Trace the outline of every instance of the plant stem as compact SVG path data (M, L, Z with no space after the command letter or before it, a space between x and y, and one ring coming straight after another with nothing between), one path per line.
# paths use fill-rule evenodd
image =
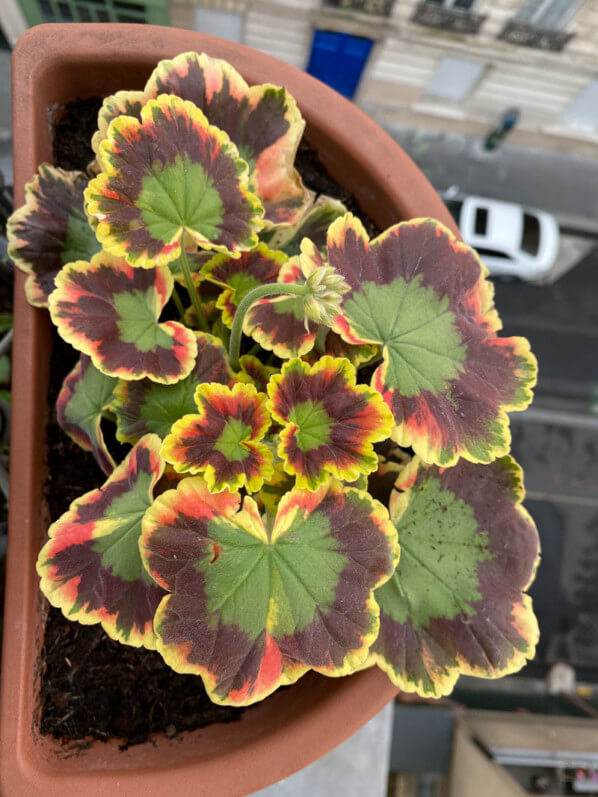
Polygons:
M305 296L308 290L305 284L281 283L271 283L258 286L250 291L242 300L239 304L235 313L231 334L229 349L229 357L231 368L235 371L239 370L239 359L243 322L245 315L253 304L257 301L268 296L277 295Z
M184 321L185 314L185 310L184 306L176 289L176 286L173 286L173 290L171 298L172 298L175 305L176 306L180 316L180 320Z
M181 245L180 265L184 276L186 287L196 315L199 328L205 332L209 332L209 328L202 309L200 299L194 284L191 273L185 250L183 245Z
M253 356L257 355L261 347L260 347L259 343L255 343L249 350L247 353L248 355Z

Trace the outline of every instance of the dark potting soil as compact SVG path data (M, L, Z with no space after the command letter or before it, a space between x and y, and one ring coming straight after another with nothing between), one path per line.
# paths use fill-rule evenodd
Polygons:
M328 173L317 152L305 139L300 145L297 154L295 164L301 176L306 187L318 194L324 194L342 202L350 212L360 218L368 234L372 238L377 236L381 231L380 227L366 214L362 211L353 195L346 189L337 183Z
M246 710L217 706L209 700L199 676L177 674L168 667L158 653L122 645L110 639L99 626L85 626L68 621L59 610L49 607L40 664L41 680L39 700L40 731L61 740L67 749L80 748L93 740L122 739L122 749L146 741L150 734L160 732L171 738L181 732L194 730L216 722L233 722ZM74 499L103 483L105 478L92 456L80 448L63 433L56 421L55 403L64 378L80 356L53 331L53 348L48 396L49 416L47 427L47 473L45 493L52 521L64 513ZM89 142L95 129L101 98L95 97L70 103L55 116L53 151L55 165L70 170L85 170L93 155ZM339 199L360 218L372 237L380 230L359 208L353 197L328 175L315 150L307 143L301 143L297 158L297 167L308 189ZM117 460L116 441L108 442ZM105 435L110 433L110 424L106 424Z
M100 96L83 99L78 99L67 104L63 107L55 110L54 121L53 160L55 166L68 170L77 170L84 171L94 157L91 145L91 139L97 128L98 113L103 101Z

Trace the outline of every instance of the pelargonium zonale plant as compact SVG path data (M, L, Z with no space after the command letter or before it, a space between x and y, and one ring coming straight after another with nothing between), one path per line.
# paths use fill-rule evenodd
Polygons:
M37 307L47 307L60 336L81 354L58 396L57 419L64 432L96 459L107 480L75 500L65 514L53 520L37 564L44 596L71 621L99 625L120 643L157 650L174 671L200 676L213 702L244 707L313 671L333 677L379 666L401 690L435 698L450 693L460 673L492 679L519 670L534 654L539 632L527 591L538 563L538 536L525 508L521 469L510 456L509 413L528 407L537 367L525 338L503 337L486 270L476 253L434 218L402 219L373 238L340 201L306 190L294 162L305 124L289 92L273 85L249 86L229 63L191 51L159 63L142 91L122 91L104 100L92 144L95 157L86 174L40 165L9 225L11 257L27 275L27 298Z

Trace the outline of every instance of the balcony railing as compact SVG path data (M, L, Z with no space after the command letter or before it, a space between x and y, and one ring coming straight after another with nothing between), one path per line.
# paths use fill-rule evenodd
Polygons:
M454 7L447 7L431 2L423 2L418 5L412 18L412 22L430 27L442 29L465 34L473 34L477 33L486 17L468 10Z
M531 24L518 22L517 20L510 20L505 26L499 36L500 39L515 45L530 47L550 51L561 51L574 35L573 33L559 30L541 28Z
M391 12L394 0L324 0L324 6L347 10L360 12L380 16L389 16Z

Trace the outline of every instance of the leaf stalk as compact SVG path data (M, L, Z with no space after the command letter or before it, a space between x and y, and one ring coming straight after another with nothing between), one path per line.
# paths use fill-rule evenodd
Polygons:
M239 361L240 349L244 317L254 303L259 300L274 295L287 295L304 297L310 292L306 284L282 283L269 283L264 285L260 285L249 291L239 304L235 312L229 346L229 358L231 367L234 371L238 371L240 367Z
M202 309L199 295L193 282L192 276L184 246L181 249L180 263L185 281L186 288L194 308L199 328L204 332L210 332L209 327Z

